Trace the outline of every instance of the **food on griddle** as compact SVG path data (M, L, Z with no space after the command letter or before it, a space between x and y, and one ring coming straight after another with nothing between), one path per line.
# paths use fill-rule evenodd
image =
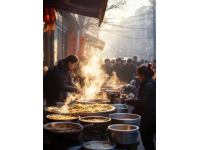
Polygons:
M108 119L104 119L95 118L91 119L81 119L81 121L92 122L104 122L108 121Z
M99 104L87 105L79 104L75 104L70 107L60 107L62 108L49 107L48 106L47 111L58 113L83 113L98 112L106 111L114 109L112 108L114 107L108 104Z
M47 115L48 120L49 119L58 120L68 120L77 119L77 117L76 116L64 115Z

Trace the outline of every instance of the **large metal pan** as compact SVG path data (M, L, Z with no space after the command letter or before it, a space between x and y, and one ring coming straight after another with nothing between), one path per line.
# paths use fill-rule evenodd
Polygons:
M106 99L91 99L89 100L77 100L76 102L84 104L97 104L95 103L104 104L109 104L110 102L110 100Z
M71 122L51 122L53 123L48 123L44 125L43 124L43 129L44 133L46 133L49 138L55 141L67 141L71 139L77 139L79 136L84 127L80 124ZM65 128L65 127L69 128L76 129L76 131L63 132L59 132L54 130L48 129L51 128ZM90 125L86 125L89 126L94 125L92 124L88 124Z
M112 114L115 113L127 113L128 111L128 106L124 104L112 104L113 107L114 105L115 109L112 113Z
M109 116L111 119L111 124L127 124L134 125L140 127L140 124L141 116L136 114L128 113L113 113L115 114L110 114L110 116Z
M97 116L89 116L85 117L81 117L79 120L80 124L85 125L93 124L93 126L88 126L83 129L88 130L106 130L110 124L111 120L111 119L107 117ZM105 121L102 122L97 122L89 120L91 119L95 119L93 118L97 119L101 119Z
M107 90L105 91L108 99L119 98L120 96L120 92L116 90Z
M110 99L110 104L125 104L126 99L122 98L114 98Z
M112 106L113 108L109 110L105 111L97 112L90 112L76 113L68 113L56 112L57 113L67 115L73 115L88 116L109 116L111 112L115 110L115 107ZM45 108L45 110L47 113L48 114L55 114L55 112L50 112L46 109L48 108ZM54 105L53 107L55 107Z

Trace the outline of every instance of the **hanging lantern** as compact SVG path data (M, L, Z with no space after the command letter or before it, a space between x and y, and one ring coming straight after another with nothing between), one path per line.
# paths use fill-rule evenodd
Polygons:
M44 6L43 13L43 21L46 23L55 23L56 21L56 17L55 13L56 13L55 9L52 7Z
M45 22L44 28L44 32L52 30L55 30L56 14L56 10L52 7L46 6L44 6L43 13L43 22ZM50 34L51 36L51 33Z

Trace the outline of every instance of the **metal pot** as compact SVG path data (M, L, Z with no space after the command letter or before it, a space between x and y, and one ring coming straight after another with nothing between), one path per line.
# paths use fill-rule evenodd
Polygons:
M91 142L87 142L83 144L83 146L84 150L98 150L96 149L92 149L87 147L88 145L96 143L109 144L113 146L109 148L100 149L103 150L115 150L116 144L111 142L105 141L89 141Z
M44 134L48 134L46 135L51 139L55 141L68 141L70 139L76 139L78 138L80 134L83 129L83 126L81 124L70 122L50 122L52 123L48 123L44 125L43 124L43 128ZM78 129L76 131L66 132L58 132L53 130L47 129L49 128L53 128L51 127L56 127L60 128L69 127ZM93 125L91 124L87 126Z
M123 98L114 98L110 99L110 104L125 104L125 99Z
M107 90L106 93L108 99L119 98L120 96L120 92L116 90Z
M72 116L77 117L74 119L62 120L58 120L47 118L50 116L57 116L62 114L50 114L46 116L46 117L49 123L50 122L62 122L60 121L69 122L73 122L77 123L80 117L79 115L69 115ZM67 114L66 116L68 116Z
M126 113L117 113L113 114L109 114L111 115L109 116L111 119L111 125L116 124L127 124L134 125L139 127L140 125L141 116L136 114Z
M114 105L115 109L112 113L112 114L115 113L127 113L128 111L128 106L124 104L112 104L113 107Z
M138 138L139 129L138 127L133 125L120 124L116 124L114 125L110 125L108 128L108 130L109 140L116 143L117 144L128 145L136 143L136 142Z
M106 130L110 124L111 120L111 119L107 117L97 116L89 116L85 117L81 117L79 120L80 124L84 125L93 124L93 126L89 126L84 128L86 130ZM94 118L98 119L102 119L106 120L103 122L98 122L88 120L90 119L94 119Z
M93 113L95 114L87 113L89 114L85 113L79 113L80 117L84 117L91 116L95 115L96 116L108 117L110 114L110 112L105 112L107 113Z

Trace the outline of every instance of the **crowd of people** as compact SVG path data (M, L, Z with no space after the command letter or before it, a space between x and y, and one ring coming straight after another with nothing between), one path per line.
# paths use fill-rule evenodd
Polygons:
M105 60L105 65L104 63L103 68L108 75L110 76L114 75L113 74L114 71L121 82L126 84L131 82L131 80L135 79L135 76L137 76L137 71L136 73L137 68L141 65L148 65L148 63L151 63L147 60L143 60L143 58L139 63L137 60L137 56L134 56L133 59L129 58L126 62L120 58L115 59L117 60L111 60L111 62L108 58L106 59ZM155 73L156 67L156 59L153 60L153 65L152 67Z
M146 60L142 60L139 63L135 55L132 60L130 57L126 62L126 63L120 58L110 61L109 59L105 59L104 65L102 65L102 68L108 76L112 76L114 71L115 72L120 81L125 84L128 83L132 83L133 79L137 79L139 83L135 89L133 90L134 96L125 103L129 105L134 106L133 112L132 113L141 115L140 132L142 141L144 146L146 150L153 150L155 149L153 141L153 137L156 132L156 82L155 78L156 70L156 59L153 60L153 63L151 63ZM76 84L72 83L72 76L76 82L77 79L80 84L84 84L84 77L81 71L81 67L87 64L88 62L86 57L83 57L79 60L77 56L71 55L63 59L59 60L57 64L53 68L49 68L45 74L43 80L43 91L47 101L47 106L54 106L56 101L63 101L67 98L68 92L73 92L82 94L83 90L79 89Z

